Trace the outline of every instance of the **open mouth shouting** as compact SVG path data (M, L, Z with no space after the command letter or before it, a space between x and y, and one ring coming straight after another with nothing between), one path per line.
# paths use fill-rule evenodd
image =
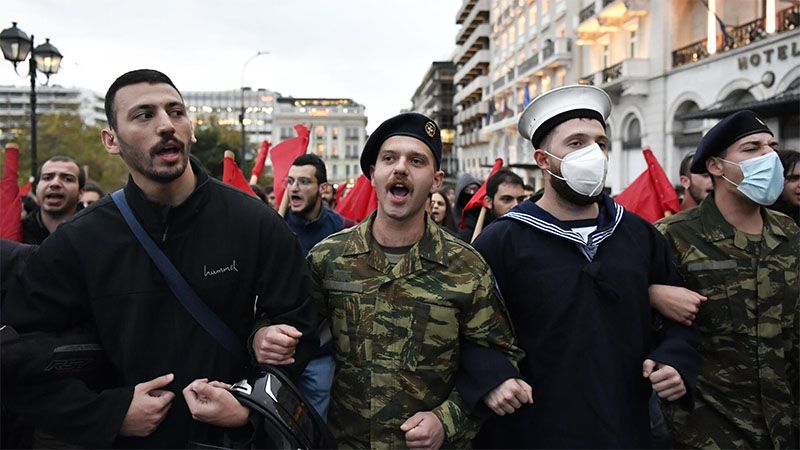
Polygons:
M397 204L401 204L406 203L409 199L412 192L412 188L411 183L405 180L394 180L388 185L387 190L389 194L389 198L391 202Z
M151 151L151 155L155 158L159 158L169 163L177 162L180 158L184 147L182 143L174 138L159 144Z
M66 197L63 193L59 192L49 192L44 197L44 201L45 205L50 206L59 206L64 202Z
M304 205L305 201L303 197L301 195L293 194L291 194L289 199L291 208L296 209L300 208Z

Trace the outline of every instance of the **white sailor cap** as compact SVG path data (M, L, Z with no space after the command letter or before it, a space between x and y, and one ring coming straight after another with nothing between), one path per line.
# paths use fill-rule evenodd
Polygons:
M598 120L605 126L611 111L612 104L609 95L603 90L591 85L573 85L556 88L536 97L526 108L520 118L518 125L519 134L532 142L534 148L538 148L541 138L558 125L573 118L592 118Z

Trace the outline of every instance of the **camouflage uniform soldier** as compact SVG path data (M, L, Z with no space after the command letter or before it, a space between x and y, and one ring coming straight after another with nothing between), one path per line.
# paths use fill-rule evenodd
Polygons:
M437 170L441 156L440 130L433 121L422 115L408 112L385 121L371 136L360 159L363 172L370 177L379 197L379 209L357 227L336 233L313 248L308 257L313 273L315 299L331 321L336 363L329 423L343 448L436 448L443 444L451 448L464 448L477 431L478 421L469 415L458 392L454 390L460 338L487 347L497 347L515 362L523 355L514 342L504 305L495 292L492 275L486 263L472 248L441 230L423 211L427 196L438 189L444 174Z
M695 322L702 335L700 350L705 362L697 384L694 410L688 411L665 404L665 413L678 447L729 448L797 448L798 402L798 303L800 299L800 231L790 218L760 206L771 204L782 189L782 169L774 149L778 145L768 127L751 111L742 111L726 118L709 131L700 143L691 167L693 173L711 172L716 189L698 207L662 220L657 226L672 245L678 268L686 279L687 287L709 297L700 309Z

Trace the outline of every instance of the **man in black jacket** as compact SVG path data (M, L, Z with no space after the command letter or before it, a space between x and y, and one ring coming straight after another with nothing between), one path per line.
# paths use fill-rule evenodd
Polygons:
M198 377L234 382L245 376L248 363L237 359L205 331L170 291L163 277L134 236L113 201L108 196L60 227L30 258L24 271L10 289L3 310L3 321L21 332L42 331L55 333L79 327L95 331L113 367L104 390L93 390L75 378L3 388L4 404L35 419L37 428L68 442L91 447L169 448L186 447L189 441L220 445L223 430L193 421L182 396L173 395ZM110 127L102 132L102 141L110 154L120 156L131 172L123 193L139 222L207 306L231 329L244 347L249 343L256 322L262 326L253 345L268 361L272 355L301 367L318 345L312 321L315 316L308 292L309 276L303 252L285 222L264 203L211 178L188 157L195 136L181 94L167 76L154 70L136 70L119 77L108 90L105 107Z

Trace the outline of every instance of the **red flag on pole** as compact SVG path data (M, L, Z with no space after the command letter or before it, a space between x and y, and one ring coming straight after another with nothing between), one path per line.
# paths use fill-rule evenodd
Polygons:
M464 213L468 210L478 207L479 208L483 206L483 198L486 194L486 183L490 177L503 167L503 158L497 158L493 167L488 177L466 205L462 211L461 222L460 220L459 228L465 228L464 217Z
M230 151L225 151L223 163L223 176L222 181L226 184L230 185L246 192L251 195L256 196L256 195L250 187L240 169L234 159L234 153Z
M285 188L284 184L287 177L289 169L296 158L305 153L309 142L310 130L301 124L296 124L294 127L297 133L297 137L289 139L278 144L269 152L269 156L272 163L274 175L274 185L273 187L276 199L276 204L281 204L282 199Z
M334 198L334 202L337 206L338 205L346 188L347 188L347 182L343 182L338 185L335 191Z
M254 166L251 172L250 184L256 184L263 170L268 152L271 145L268 140L264 140L260 149Z
M642 217L652 223L657 221L666 215L679 212L680 208L676 192L657 160L649 148L644 148L643 153L647 163L647 169L638 177L621 193L614 200L626 209Z
M20 197L28 195L31 192L32 188L32 184L35 179L32 175L30 178L29 176L28 182L23 185L20 189L19 193Z
M337 204L335 210L344 217L355 221L360 222L375 210L378 205L378 201L376 191L372 186L370 181L363 174L357 180L353 188L349 191L342 201Z
M0 237L21 243L22 237L21 214L21 202L18 183L18 175L19 149L16 143L8 143L5 149L5 163L2 178L0 181Z

